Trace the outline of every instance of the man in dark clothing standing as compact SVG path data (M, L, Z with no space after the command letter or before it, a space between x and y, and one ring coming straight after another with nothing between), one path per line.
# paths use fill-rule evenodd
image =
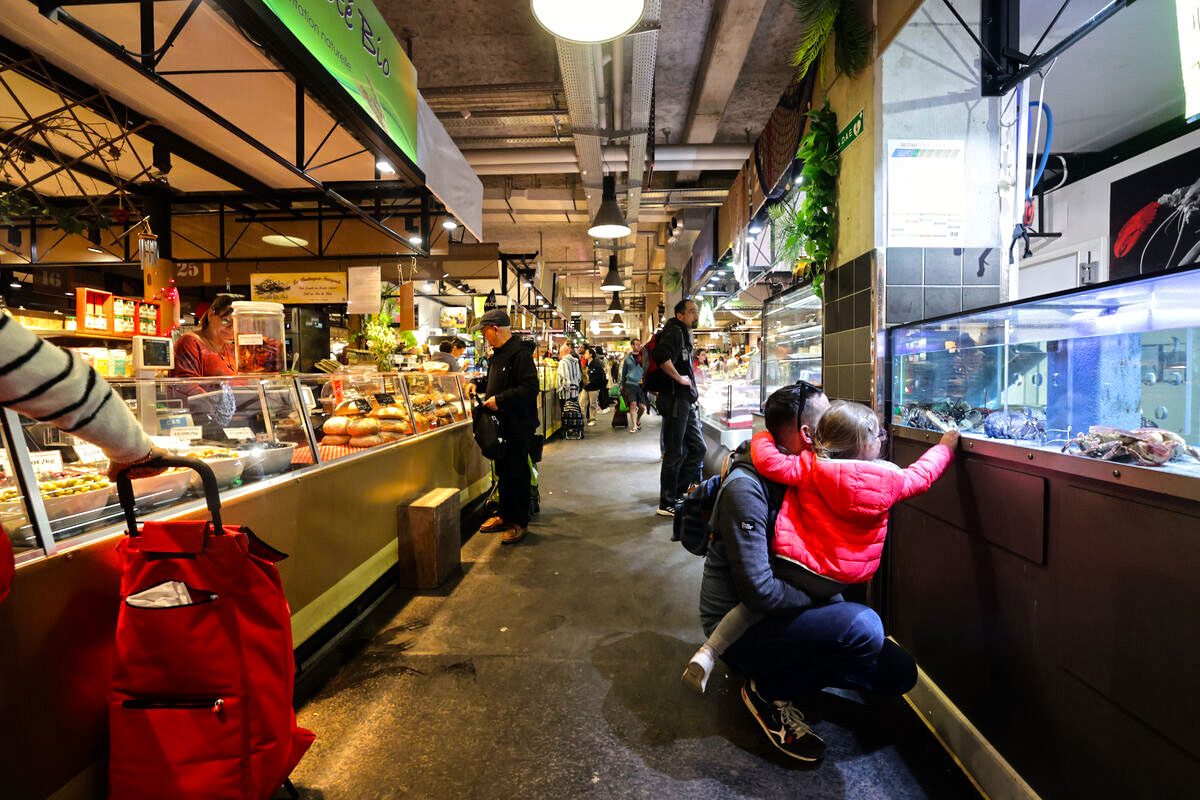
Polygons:
M915 685L917 672L913 658L896 643L885 638L881 619L871 608L835 597L827 601L817 600L777 577L771 569L769 544L786 487L757 477L732 481L721 491L714 514L717 532L710 543L705 562L700 597L700 616L707 636L738 602L767 615L727 649L721 659L748 679L742 690L743 701L775 747L798 760L815 761L824 756L824 742L809 728L794 703L828 686L901 696ZM777 390L763 407L766 425L781 448L795 454L810 447L817 422L830 403L818 387L803 382ZM748 444L736 451L734 464L752 465Z
M529 521L532 476L529 458L530 442L537 429L538 423L536 404L539 382L532 354L534 345L513 337L509 315L500 308L485 312L476 327L494 351L490 360L483 405L498 413L505 444L503 455L495 462L498 485L500 510L498 515L483 525L480 532L502 532L502 544L514 544L525 537Z
M656 406L663 420L664 451L660 479L659 516L673 516L676 502L685 494L691 484L700 480L705 448L695 404L698 398L692 363L692 330L697 326L699 317L697 304L690 299L681 301L675 307L675 317L666 322L656 338L652 356L662 371L665 381L660 382Z

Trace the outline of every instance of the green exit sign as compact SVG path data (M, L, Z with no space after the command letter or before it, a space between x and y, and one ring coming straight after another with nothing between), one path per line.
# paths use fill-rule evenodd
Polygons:
M863 131L864 125L864 111L860 110L857 114L846 127L842 129L838 135L838 152L840 153L845 150L848 146L860 136Z

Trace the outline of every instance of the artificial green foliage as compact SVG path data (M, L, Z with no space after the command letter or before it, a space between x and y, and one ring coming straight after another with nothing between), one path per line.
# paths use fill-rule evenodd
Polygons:
M682 287L682 276L679 271L667 268L663 274L663 288L670 292L679 291Z
M791 61L799 76L805 75L814 62L820 62L830 37L834 36L834 49L833 60L838 71L852 77L864 68L869 61L872 29L864 24L859 16L853 0L790 0L796 9L803 31L793 53ZM821 68L826 70L828 65L822 63Z
M836 247L837 196L837 178L841 164L837 148L837 118L826 102L822 109L809 112L810 122L808 132L801 142L796 158L804 162L799 178L799 201L778 204L770 210L775 232L776 262L791 265L796 280L811 278L814 293L821 298L824 276Z
M89 226L98 227L108 227L112 221L107 215L95 220L90 220L76 212L43 202L38 198L30 196L23 192L13 190L0 195L0 225L7 226L20 225L27 220L32 219L41 222L52 222L57 229L69 234L84 234Z

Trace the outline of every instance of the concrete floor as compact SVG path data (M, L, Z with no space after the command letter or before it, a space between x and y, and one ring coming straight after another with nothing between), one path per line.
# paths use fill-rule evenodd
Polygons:
M462 573L436 592L394 595L381 613L379 629L299 711L300 724L317 732L318 740L292 776L303 798L640 798L978 798L971 785L903 701L824 693L803 711L829 745L825 762L811 767L779 755L750 717L739 697L741 679L719 667L704 698L682 687L679 674L702 637L696 609L702 562L670 541L670 521L653 515L657 496L659 420L653 416L639 435L613 430L607 414L582 440L548 444L541 470L542 511L522 544L502 547L495 535L475 534L462 548Z

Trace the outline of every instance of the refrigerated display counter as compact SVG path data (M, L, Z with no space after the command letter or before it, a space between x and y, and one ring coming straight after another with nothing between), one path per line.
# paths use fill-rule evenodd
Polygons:
M224 521L246 526L289 557L278 565L291 610L297 658L301 673L323 645L394 583L399 508L436 488L457 488L463 505L486 495L492 485L488 465L474 443L459 374L368 373L124 381L113 383L155 441L170 450L205 460L219 477ZM10 597L0 607L0 631L8 645L0 666L0 684L23 688L5 701L5 719L31 739L54 742L53 752L30 766L47 770L46 785L62 786L102 761L106 751L106 702L120 580L118 546L124 534L123 518L100 450L5 409L0 416L4 435L0 480L0 526L17 550L17 573ZM192 472L174 470L134 482L140 519L197 519L207 515Z
M892 514L885 582L888 631L915 656L925 675L911 697L919 709L945 696L1042 797L1170 796L1200 780L1200 747L1192 725L1200 706L1184 664L1195 663L1200 635L1200 457L1200 389L1195 372L1200 346L1200 270L1189 269L1072 291L894 328L888 331L893 461L908 465L951 427L963 433L956 463L926 494L896 507Z

